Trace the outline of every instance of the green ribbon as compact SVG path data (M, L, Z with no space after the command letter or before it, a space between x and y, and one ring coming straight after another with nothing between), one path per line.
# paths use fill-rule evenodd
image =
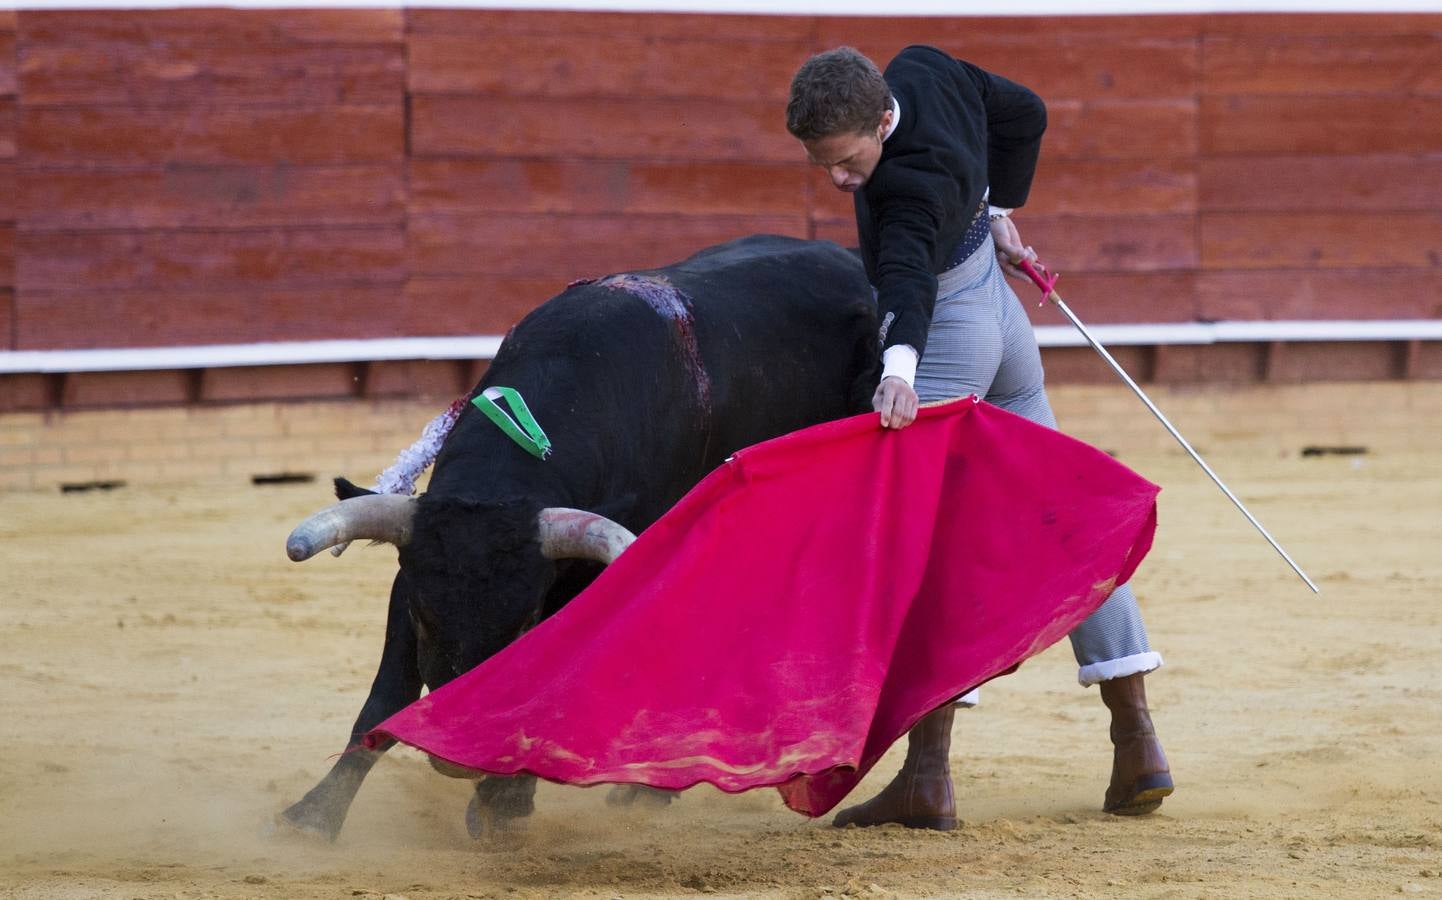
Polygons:
M504 433L529 453L544 461L551 453L551 442L534 418L518 391L506 387L489 387L470 401ZM496 398L504 399L510 408L510 415L496 403Z

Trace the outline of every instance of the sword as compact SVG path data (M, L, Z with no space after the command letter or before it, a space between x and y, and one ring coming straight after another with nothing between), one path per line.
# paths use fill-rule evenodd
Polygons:
M1217 475L1101 343L1095 338L1084 324L1073 312L1053 288L1060 275L1043 276L1030 260L1022 259L1016 263L1043 292L1042 304L1049 299L1079 331L1088 343L1139 398L1187 453L1202 469L1314 593L1320 593L1319 589L1298 565Z

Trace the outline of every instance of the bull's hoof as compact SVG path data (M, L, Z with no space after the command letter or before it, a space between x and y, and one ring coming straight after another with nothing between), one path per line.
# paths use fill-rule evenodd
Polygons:
M341 822L325 815L324 811L303 799L274 816L277 834L300 837L305 839L332 843L336 840L341 829Z
M506 815L499 809L483 802L479 795L473 795L468 804L465 815L465 822L468 833L472 839L514 837L525 831L527 814L517 815Z
M487 835L494 836L516 833L524 827L524 819L534 812L535 777L531 776L491 777L477 783L468 805L465 818L468 832L475 840Z
M657 810L667 808L680 793L638 784L618 784L611 788L606 797L607 804L614 807Z

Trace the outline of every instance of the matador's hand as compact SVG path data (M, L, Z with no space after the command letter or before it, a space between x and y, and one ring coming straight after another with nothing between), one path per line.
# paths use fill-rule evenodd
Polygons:
M905 427L915 420L919 404L919 399L913 388L900 377L891 376L882 379L873 397L873 407L881 416L881 423L883 427L898 429Z
M991 220L990 225L993 239L997 249L998 262L1007 274L1020 280L1029 281L1028 275L1018 267L1017 262L1023 259L1035 262L1038 258L1034 249L1023 244L1015 225L1009 216L999 216Z

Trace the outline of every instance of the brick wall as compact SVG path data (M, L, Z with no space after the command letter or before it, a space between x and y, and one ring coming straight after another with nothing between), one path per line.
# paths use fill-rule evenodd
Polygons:
M1442 15L1244 15L914 19L434 10L181 10L0 12L0 348L16 350L500 332L573 278L674 260L705 244L756 231L852 240L848 201L805 164L780 115L790 74L811 51L850 42L882 61L909 42L928 41L1034 86L1049 102L1051 124L1031 203L1019 217L1025 235L1064 276L1066 298L1091 322L1282 318L1439 318L1442 303ZM382 395L461 389L473 367L440 370L392 365L0 377L0 410ZM1442 349L1430 344L1343 343L1128 349L1141 377L1166 382L1442 377ZM1053 381L1109 378L1079 353L1048 354Z
M310 474L322 481L340 473L366 485L418 436L426 423L444 409L445 401L344 400L61 412L0 414L0 490L45 490L118 481L131 485L187 483L244 484L257 475ZM1308 446L1362 446L1375 453L1442 453L1442 385L1428 381L1331 384L1324 390L1298 385L1186 385L1155 388L1152 397L1199 451L1213 459L1236 455L1294 456ZM1159 453L1182 454L1171 438L1124 386L1053 386L1050 396L1066 431L1125 459Z

